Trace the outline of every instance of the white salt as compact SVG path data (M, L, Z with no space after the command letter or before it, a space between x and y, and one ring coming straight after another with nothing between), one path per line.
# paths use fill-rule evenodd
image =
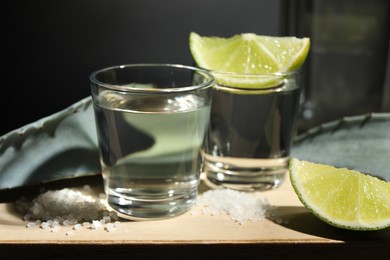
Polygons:
M50 225L48 222L42 222L41 224L41 228L44 229L48 228Z
M111 222L111 217L109 216L103 216L103 221L104 219L105 223L107 223Z
M100 221L94 220L92 222L91 228L93 229L97 229L101 227L102 225Z
M202 206L202 214L215 215L226 214L230 216L231 219L241 224L247 221L257 222L263 220L266 216L267 212L272 208L267 199L261 199L253 195L254 194L237 191L229 189L216 189L214 190L210 190L198 196L197 201L197 205Z
M24 213L23 220L28 222L26 225L27 228L32 228L38 226L44 229L51 228L51 232L58 232L60 225L67 226L72 226L73 230L78 230L82 228L88 228L97 229L104 225L118 220L118 216L116 212L106 210L105 201L100 199L106 196L101 194L96 199L79 191L66 188L59 190L43 191L34 199L30 201L23 197L20 200L16 201L16 208L19 212ZM83 192L91 193L92 189L87 185L82 188ZM106 231L111 231L112 227L110 226ZM72 231L65 234L68 235L72 235Z
M56 233L59 231L60 227L58 226L54 226L51 230L51 232Z
M71 225L71 221L67 219L62 222L64 226L68 226Z
M82 225L84 227L88 227L86 228L90 227L91 224L88 222L83 222Z
M19 211L24 213L24 220L37 219L44 221L52 220L56 219L58 222L62 222L65 225L74 225L86 221L91 221L94 219L103 219L104 216L112 216L117 214L115 213L107 211L105 205L91 196L85 195L79 191L66 188L60 190L46 191L31 201L28 201L25 197L16 202L16 207ZM85 186L83 190L90 190L90 186ZM107 222L107 218L104 220Z
M27 228L32 228L36 227L36 223L34 222L28 222L26 225Z
M75 224L73 227L74 230L79 230L81 227L81 225L79 224Z

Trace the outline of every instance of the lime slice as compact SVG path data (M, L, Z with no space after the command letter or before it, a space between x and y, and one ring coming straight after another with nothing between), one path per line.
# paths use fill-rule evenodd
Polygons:
M320 219L335 227L340 228L354 230L378 230L390 227L390 183L362 173L344 168L336 168L332 166L305 161L292 158L290 161L290 166L289 170L291 183L298 197L307 209Z
M201 36L195 32L191 32L189 38L189 44L191 53L197 65L205 69L214 70L217 81L221 84L239 87L262 88L277 84L285 75L300 68L306 59L310 46L310 38L280 37L257 35L253 33L245 33L233 36L229 38ZM245 76L235 74L233 73L245 74Z

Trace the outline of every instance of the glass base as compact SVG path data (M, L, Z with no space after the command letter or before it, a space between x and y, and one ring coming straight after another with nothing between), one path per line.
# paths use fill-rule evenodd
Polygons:
M137 199L133 197L129 196L108 195L107 200L108 206L112 208L120 217L131 220L154 220L171 218L185 213L190 210L196 201L197 193L197 189L185 195L171 197L158 200L154 199Z
M203 167L204 181L210 188L227 188L242 191L263 191L277 188L284 182L288 169L289 158L287 157L274 159L252 159L240 158L218 157L206 155Z

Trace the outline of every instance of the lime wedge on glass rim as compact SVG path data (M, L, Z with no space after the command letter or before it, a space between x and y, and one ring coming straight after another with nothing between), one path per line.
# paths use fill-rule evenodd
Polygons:
M238 34L228 38L217 37L213 36L201 36L195 32L191 32L189 38L189 44L191 53L197 65L202 68L214 71L214 76L219 84L243 88L265 88L277 85L280 80L283 80L284 75L294 71L300 68L306 59L310 48L310 38L284 37L266 36L249 33ZM244 76L239 74L245 74L245 78Z
M344 168L338 168L328 165L299 160L295 158L291 158L289 168L290 180L294 190L300 200L307 209L314 215L323 221L335 227L344 229L366 231L384 229L390 227L390 183L369 175L356 171Z

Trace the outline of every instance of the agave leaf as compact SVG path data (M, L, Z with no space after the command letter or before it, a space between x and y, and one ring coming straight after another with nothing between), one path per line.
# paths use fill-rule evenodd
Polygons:
M59 112L10 132L0 137L0 190L13 188L64 179L100 174L99 156L97 146L97 141L92 102L91 97L87 97ZM345 167L374 175L390 181L390 173L388 169L390 150L390 113L377 113L345 118L316 127L299 136L293 145L292 156L304 160L333 165L339 167Z
M0 137L0 190L17 187L42 183L57 180L75 177L99 174L100 170L96 131L91 97L87 97L59 112L10 132Z
M372 175L390 182L390 113L371 113L363 115L347 117L318 126L299 136L294 143L291 155L302 160L306 160L341 167L352 169Z

